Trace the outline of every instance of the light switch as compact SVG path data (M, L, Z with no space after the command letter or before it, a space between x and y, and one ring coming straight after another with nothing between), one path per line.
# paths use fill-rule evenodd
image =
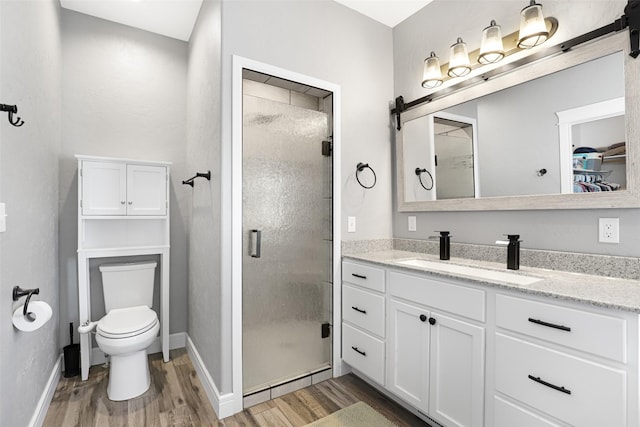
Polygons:
M5 203L0 203L0 232L6 232L6 210Z
M356 232L356 217L354 216L349 216L348 219L348 230L346 230L350 233L352 233Z
M408 216L408 231L416 231L417 229L417 227L416 216Z

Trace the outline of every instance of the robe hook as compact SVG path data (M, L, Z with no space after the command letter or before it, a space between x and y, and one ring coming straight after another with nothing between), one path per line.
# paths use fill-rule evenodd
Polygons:
M21 127L24 123L24 122L21 118L16 116L14 121L13 113L14 114L18 113L17 112L17 105L12 105L0 104L0 111L8 112L8 119L10 124L16 127Z

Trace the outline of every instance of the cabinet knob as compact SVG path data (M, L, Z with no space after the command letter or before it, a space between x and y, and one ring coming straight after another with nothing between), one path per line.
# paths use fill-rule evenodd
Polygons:
M427 320L427 316L423 314L422 313L419 317L420 321L425 322Z
M431 325L435 325L436 323L436 319L432 317L430 317L429 320L429 324Z
M121 201L121 204L124 205L125 205L125 201Z
M131 204L134 202L130 201L128 203L129 205L133 205Z

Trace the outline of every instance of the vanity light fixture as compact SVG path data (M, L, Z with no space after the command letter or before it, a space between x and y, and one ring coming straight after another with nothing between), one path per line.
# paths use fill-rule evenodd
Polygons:
M546 26L542 10L542 5L535 2L535 0L531 0L529 6L525 7L521 12L521 17L520 28L517 47L523 49L528 49L539 45L545 42L549 37L549 32Z
M478 58L478 62L481 64L489 64L498 62L505 57L504 45L503 44L501 32L501 27L497 25L495 20L492 20L489 26L484 29L483 32L481 46Z
M451 77L461 77L470 73L471 67L466 43L458 36L456 43L451 46L451 54L449 63L448 76Z
M429 89L435 88L443 83L443 78L440 65L439 59L432 50L429 57L424 60L424 66L422 86Z

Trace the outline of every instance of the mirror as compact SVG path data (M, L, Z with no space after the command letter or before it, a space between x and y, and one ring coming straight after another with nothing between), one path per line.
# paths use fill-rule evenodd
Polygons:
M640 206L638 176L630 165L636 164L639 148L637 124L628 118L637 117L637 107L630 101L636 97L637 85L634 79L624 78L639 69L638 62L627 54L628 35L625 31L543 59L404 112L401 116L402 129L397 133L397 181L398 207L400 211L583 208Z

